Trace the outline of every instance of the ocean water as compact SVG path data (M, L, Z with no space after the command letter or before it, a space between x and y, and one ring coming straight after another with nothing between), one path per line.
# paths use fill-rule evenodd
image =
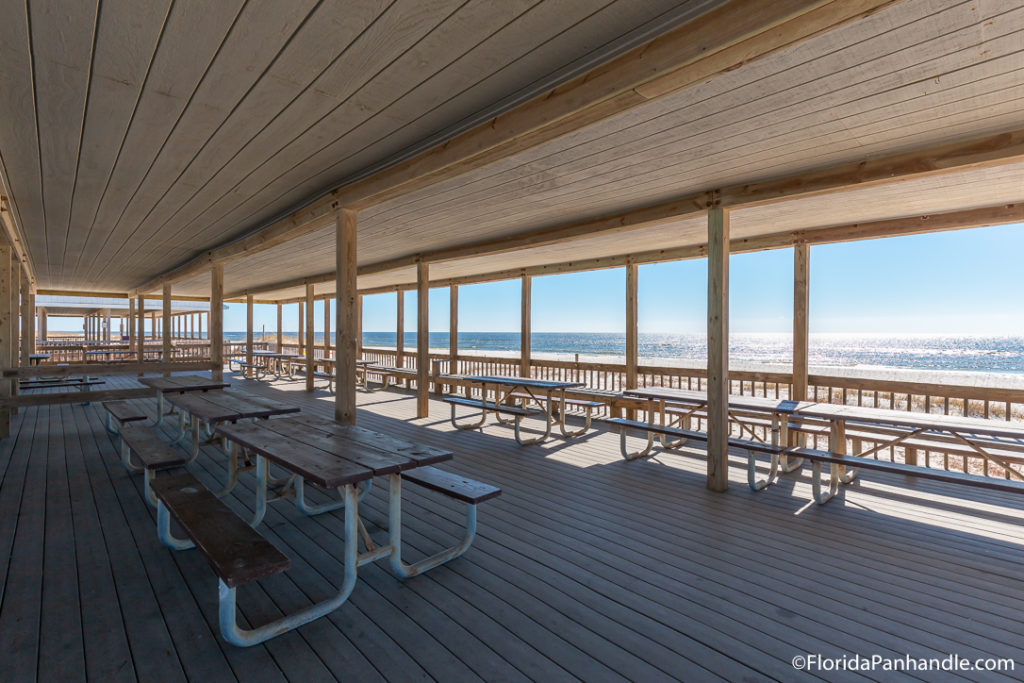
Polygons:
M809 362L813 369L847 371L884 369L935 372L1024 374L1024 337L1016 336L829 334L811 334L810 339ZM624 362L625 335L606 333L534 333L531 338L534 357L547 359L574 360L578 354L580 361ZM655 365L700 366L706 359L706 336L697 334L639 334L640 363ZM792 357L791 335L733 333L730 339L730 362L734 367L771 369L790 365ZM459 353L487 355L516 355L519 349L519 333L485 333L459 332ZM364 332L363 346L395 348L396 335L392 332ZM430 333L430 349L445 350L449 347L448 333ZM406 349L415 349L416 333L406 333L404 341ZM245 333L229 332L224 336L233 340L244 341ZM298 337L296 332L285 332L285 336ZM322 344L322 332L315 335Z

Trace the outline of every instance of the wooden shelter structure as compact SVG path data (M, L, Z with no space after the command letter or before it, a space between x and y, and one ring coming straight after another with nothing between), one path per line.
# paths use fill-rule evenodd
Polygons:
M356 423L361 297L374 293L417 291L417 350L411 359L403 348L404 297L398 296L396 367L414 359L417 417L428 416L431 384L442 385L428 347L428 291L450 287L452 332L458 332L458 286L503 279L522 281L522 356L510 371L529 376L531 279L539 275L625 267L626 355L622 389L641 384L636 330L639 265L700 257L708 260L708 365L700 380L708 395L706 487L719 492L729 488L729 387L746 381L729 367L729 256L743 252L794 247L794 358L789 379L760 377L761 384L787 385L796 401L828 383L808 370L808 289L811 245L1024 222L1023 5L1003 3L915 0L639 1L437 2L138 3L115 0L56 8L32 1L0 23L0 222L0 356L11 378L48 372L26 367L35 327L33 296L48 291L101 292L129 298L129 317L139 321L157 296L162 317L171 318L175 296L210 302L208 370L220 377L224 366L222 303L245 300L249 308L248 352L252 354L252 305L301 303L307 390L313 390L314 300L326 299L324 343L336 363L334 418L344 424ZM1014 392L964 398L994 404L1021 400ZM5 382L3 406L19 407ZM131 364L96 371L142 372ZM448 359L460 361L455 341Z

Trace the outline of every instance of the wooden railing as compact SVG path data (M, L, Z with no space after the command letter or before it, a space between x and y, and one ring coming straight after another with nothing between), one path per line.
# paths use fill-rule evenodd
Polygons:
M1019 422L1024 421L1024 390L847 377L812 374L809 378L807 400L813 401ZM584 382L586 392L614 395L626 389L626 372L623 364L533 359L530 365L533 378ZM899 445L873 452L873 457L905 462L909 460L929 466L1001 477L1010 475L981 457L962 455L952 456L937 443L935 450L906 449ZM476 374L515 376L520 374L519 358L495 356L461 356L453 363L446 353L431 354L431 376L442 378L434 383L440 388L446 386L442 376ZM784 372L730 370L730 394L787 399L792 395L792 374ZM703 368L642 365L638 367L638 387L666 387L699 390L706 390L707 374ZM396 366L395 349L363 348L363 357L383 365ZM630 402L609 398L601 416L615 413ZM804 436L809 446L827 448L827 436ZM416 367L416 352L405 351L403 366L412 369ZM756 426L752 430L765 440L770 438L767 426ZM703 429L703 417L693 419L693 429ZM1024 460L1024 443L1010 445L1012 449L1019 449ZM642 402L633 405L644 419ZM735 436L743 436L741 428L735 426ZM751 429L744 428L749 438Z
M106 356L85 355L89 352L102 351L136 351L137 347L121 342L106 343L102 342L78 342L71 344L60 344L47 341L45 345L38 345L37 351L51 356L43 364L102 362L112 362ZM210 344L208 340L185 340L179 339L174 341L172 349L173 360L208 360L210 356ZM162 350L162 341L152 342L146 340L144 347L145 360L160 360L159 354ZM244 353L246 346L243 342L224 342L224 356ZM255 349L266 349L267 344L258 342L253 345ZM125 356L124 360L134 362L134 356ZM113 356L112 361L119 360Z

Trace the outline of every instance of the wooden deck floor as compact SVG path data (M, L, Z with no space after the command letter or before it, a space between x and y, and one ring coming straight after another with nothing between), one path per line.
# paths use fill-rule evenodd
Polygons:
M581 440L518 448L508 428L492 425L479 432L455 432L447 422L447 404L433 403L429 420L414 420L414 400L399 391L360 394L360 425L457 451L448 468L502 487L505 494L481 508L479 537L468 555L418 578L400 583L383 566L365 566L349 603L331 616L258 647L242 650L222 643L216 630L216 580L198 553L166 551L155 538L154 514L142 498L141 479L122 470L98 405L24 409L15 419L16 435L0 446L0 679L6 680L355 680L707 680L894 679L889 671L796 673L790 660L803 653L930 657L1015 657L1024 638L1023 501L1015 497L871 474L825 507L812 506L807 478L791 478L757 495L748 490L743 469L734 468L729 494L707 493L700 450L626 463L618 457L618 435L600 430ZM340 579L341 517L335 514L307 518L279 503L269 511L263 532L294 560L291 571L238 591L244 617L256 623L325 596ZM405 538L411 555L451 542L461 523L461 510L429 493L407 493ZM235 386L328 416L334 400L324 392L306 395L298 382L271 384L236 379ZM223 479L224 460L210 451L193 468L211 487ZM361 509L372 530L384 523L387 507L376 489ZM252 508L251 475L228 502L240 513ZM964 679L995 680L1000 675L971 672ZM936 680L937 673L910 672L913 679ZM130 385L133 380L111 378L107 386Z

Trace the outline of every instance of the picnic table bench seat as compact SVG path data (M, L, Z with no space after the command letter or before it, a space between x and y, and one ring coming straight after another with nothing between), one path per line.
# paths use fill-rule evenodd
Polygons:
M121 400L116 401L107 401L103 402L103 406L106 411L106 429L112 433L118 432L113 426L112 421L116 420L119 428L128 423L141 421L145 421L148 417L141 404L137 401Z
M199 549L218 578L219 593L219 623L222 636L230 643L243 647L259 643L322 616L317 604L249 631L238 629L236 611L236 587L285 572L291 565L290 559L257 531L239 517L223 502L189 472L159 479L152 486L157 499L157 530L160 541L173 550ZM171 516L185 533L186 538L176 538L171 531Z
M978 451L952 437L928 433L907 437L911 429L849 422L844 436L854 444L854 456L859 454L859 444L865 442L875 445L867 451L872 453L877 445L885 449L887 443L899 438L893 445L916 451L934 452L957 457L980 457ZM1024 442L1015 440L981 439L976 442L988 453L1007 463L1024 464ZM830 437L830 427L815 420L803 420L791 417L786 426L790 432L822 438ZM745 416L742 421L746 426L771 428L771 419ZM703 411L692 411L677 407L666 406L665 413L695 417L704 415Z
M357 368L357 372L362 370L363 374L363 384L365 389L371 392L387 388L391 383L393 379L400 378L407 379L415 379L418 375L417 371L414 369L380 365L368 365L362 368ZM377 375L381 380L380 386L375 389L370 389L368 378L370 374Z
M509 415L513 417L516 442L521 445L529 445L537 443L546 437L550 428L550 420L545 410L483 400L451 396L441 399L451 405L451 413L450 422L456 429L465 430L480 428L484 424L488 412L493 412L501 420L500 415ZM544 416L546 430L543 436L530 440L524 440L521 431L522 418ZM479 420L472 423L460 423L457 418L456 409L457 405L481 410ZM507 425L508 421L501 421Z
M105 380L89 378L62 378L58 379L46 379L22 381L19 384L19 390L28 390L42 388L66 388L71 387L82 388L96 385L105 384Z
M593 411L605 406L605 402L593 400L567 397L554 394L550 396L551 408L558 414L560 432L567 438L572 438L580 436L590 429L593 417ZM567 410L577 410L583 412L584 424L581 428L571 431L567 429L565 422ZM511 394L513 398L525 401L535 398L526 392L516 391Z
M403 473L403 479L468 504L475 505L498 496L501 492L500 488L487 484L479 482L430 466L424 466Z
M950 471L903 463L880 460L868 457L839 454L821 450L802 448L790 448L785 451L791 456L808 460L812 465L813 500L822 505L832 499L837 492L839 483L849 483L860 469L893 473L1005 492L1024 493L1024 481L1003 479L954 471ZM822 479L822 463L830 463L828 490L824 490Z
M611 418L604 421L620 428L620 447L623 457L628 460L640 458L649 454L653 447L653 433L673 437L677 440L670 444L666 442L667 447L674 448L689 440L705 442L709 439L706 433L640 421L621 418ZM730 437L728 441L730 447L746 451L748 459L748 483L753 490L761 490L775 481L781 462L784 470L791 471L786 459L796 449L788 449L782 446L764 442ZM648 444L642 451L629 452L626 443L627 432L631 429L642 430L648 432ZM765 454L770 456L770 470L767 479L757 479L756 454Z
M121 461L124 467L131 472L144 472L144 489L147 500L155 507L157 503L152 487L156 472L165 469L184 466L189 461L189 456L168 443L160 439L156 432L149 427L127 425L120 428L121 448ZM130 460L133 452L142 465L136 465Z

